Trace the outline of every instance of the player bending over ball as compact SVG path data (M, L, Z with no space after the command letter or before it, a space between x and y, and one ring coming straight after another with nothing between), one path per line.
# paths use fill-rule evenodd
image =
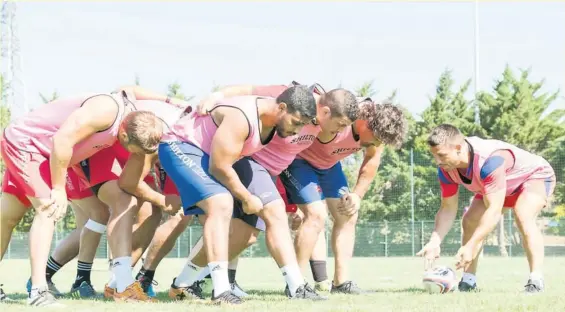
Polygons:
M544 245L542 233L536 222L537 215L546 206L555 186L556 181L553 169L545 159L505 142L497 140L487 140L476 137L465 137L455 126L443 124L433 129L427 141L431 152L437 164L442 196L440 208L436 215L435 228L429 241L418 254L431 261L440 256L440 244L452 226L457 214L458 206L458 189L460 184L476 195L467 211L462 217L462 245L456 256L457 261L456 266L464 269L464 274L458 286L460 291L476 290L476 272L479 254L485 238L495 228L505 209L513 209L516 223L522 235L530 270L530 275L524 292L533 293L544 290L542 271L544 255Z

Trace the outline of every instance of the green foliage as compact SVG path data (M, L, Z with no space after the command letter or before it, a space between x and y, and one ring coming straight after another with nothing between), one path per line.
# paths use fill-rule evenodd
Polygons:
M167 88L168 92L167 94L169 97L181 99L186 101L190 101L195 97L193 96L187 96L183 93L181 91L181 86L180 84L175 82L175 83L170 84Z

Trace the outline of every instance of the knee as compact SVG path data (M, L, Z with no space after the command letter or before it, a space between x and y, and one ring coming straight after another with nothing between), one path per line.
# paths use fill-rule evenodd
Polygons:
M270 227L271 225L284 223L284 224L288 225L288 219L286 213L284 202L281 200L275 200L275 201L268 203L264 208L258 215L264 220L267 227Z
M101 224L106 225L108 222L110 215L109 209L105 208L95 209L94 209L89 213L90 217L88 221L94 221Z
M463 232L468 232L473 231L476 227L478 223L478 220L470 215L466 214L462 219L462 228Z
M312 227L319 229L323 229L324 227L327 214L325 205L320 202L315 204L305 206L300 208L304 212L303 222L303 226Z

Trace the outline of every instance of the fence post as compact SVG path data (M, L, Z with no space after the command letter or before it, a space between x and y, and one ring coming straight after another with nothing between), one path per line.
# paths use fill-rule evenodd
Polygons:
M192 228L190 225L189 230L189 255L191 251L193 246L192 241Z
M8 246L8 257L6 258L11 259L11 245L13 244L9 243Z
M410 170L411 192L411 221L412 249L412 256L415 256L415 208L414 179L414 160L413 149L411 149L410 152Z
M424 239L424 220L422 220L421 223L421 246L422 248L425 244Z
M509 256L512 257L513 235L512 221L512 217L513 213L512 210L509 210L508 226L509 230Z
M178 237L176 241L177 249L177 258L181 258L180 251L181 246L180 242L182 238L182 234L180 237L179 235L179 239Z

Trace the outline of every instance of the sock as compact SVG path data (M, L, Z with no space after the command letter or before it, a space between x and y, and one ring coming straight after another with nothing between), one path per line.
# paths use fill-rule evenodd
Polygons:
M57 262L50 256L47 263L46 272L46 277L47 281L51 281L53 275L61 269L62 265Z
M209 267L214 289L214 296L218 296L226 291L231 291L230 283L229 282L227 270L228 262L226 261L216 261L208 263L208 267Z
M292 265L288 265L281 268L284 277L290 292L291 296L295 295L298 288L304 284L304 279L301 274L300 268L299 268L298 264L294 264Z
M228 279L230 284L234 283L235 281L236 274L236 270L234 269L228 269Z
M314 281L317 282L322 282L328 279L327 273L326 262L325 260L310 260L310 265Z
M123 292L128 286L132 285L135 281L132 275L132 257L120 257L113 260L112 271L114 274L116 281L116 291L119 293Z
M239 257L237 257L233 259L228 263L228 270L237 270Z
M178 287L188 287L194 284L197 280L199 273L202 268L195 265L194 265L189 259L181 272L177 277L174 282L174 285Z
M465 272L463 275L462 280L464 282L470 285L475 285L476 283L476 276L474 274Z
M139 280L139 278L143 276L146 279L152 282L155 274L155 271L153 270L147 270L142 267L136 277L137 280Z
M200 272L198 277L197 278L198 281L206 279L211 279L210 272L210 271L208 267L209 266L205 266Z
M543 286L543 274L541 272L537 271L534 271L530 273L529 279L531 279L533 281L538 281L542 283Z
M89 285L91 283L90 279L92 267L92 263L88 263L80 261L78 261L77 270L77 275L74 283L72 287L74 288L80 286L82 282L86 281Z

